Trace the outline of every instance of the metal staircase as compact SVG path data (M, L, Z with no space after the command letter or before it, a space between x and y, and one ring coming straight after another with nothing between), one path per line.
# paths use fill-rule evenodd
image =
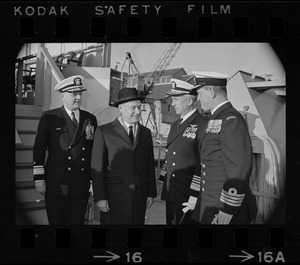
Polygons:
M32 151L37 128L42 111L42 107L34 105L26 105L16 104L15 119L15 124L16 132L20 138L21 143L16 143L15 150L15 172L16 194L16 203L17 217L16 224L24 224L28 223L33 224L47 224L47 220L44 203L44 197L40 193L36 191L33 179L33 164Z

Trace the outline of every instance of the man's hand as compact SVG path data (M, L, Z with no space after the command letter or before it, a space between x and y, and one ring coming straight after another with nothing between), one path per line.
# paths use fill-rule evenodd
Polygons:
M42 194L43 195L45 195L46 191L46 185L45 180L36 180L35 182L35 186L36 190Z
M146 207L147 209L151 207L154 202L154 198L152 197L147 197Z
M190 204L187 202L186 202L181 205L185 206L187 206L183 208L182 211L185 213L191 210L191 211L194 210L195 205Z
M192 211L194 210L197 200L197 198L192 196L190 196L188 202L185 202L181 205L185 206L187 206L182 209L182 210L185 214L186 212L191 210Z
M108 200L100 200L96 202L96 204L100 209L100 211L105 212L109 212L110 209L109 208Z
M218 214L217 214L212 223L213 224L219 224L224 225L229 224L233 215L227 214L223 212L220 210L219 210Z

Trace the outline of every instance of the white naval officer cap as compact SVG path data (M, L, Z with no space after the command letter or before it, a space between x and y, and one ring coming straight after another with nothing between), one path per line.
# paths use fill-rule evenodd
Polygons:
M69 77L59 82L54 88L54 90L61 92L67 92L71 93L78 92L86 91L87 90L83 85L83 80L85 79L83 76L79 75L76 75Z
M194 85L191 84L185 81L179 79L171 78L171 90L166 94L167 98L169 96L173 96L192 95L197 95L195 88L194 90Z
M227 86L227 82L228 76L224 74L222 74L215 72L196 71L194 71L192 72L195 77L195 84L194 88L196 91L202 87L206 85Z

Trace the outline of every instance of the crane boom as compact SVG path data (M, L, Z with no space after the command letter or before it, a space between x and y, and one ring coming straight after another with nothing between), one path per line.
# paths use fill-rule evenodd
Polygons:
M182 45L182 43L171 43L165 51L163 52L158 60L156 65L153 71L148 74L145 80L144 87L144 93L148 94L153 85L158 77L161 75L162 71L166 69L169 65Z
M123 72L123 69L126 61L128 60L128 75L130 75L130 71L132 71L133 74L139 74L140 72L137 68L134 62L130 52L126 52L126 57L124 62L122 66L121 72Z
M140 72L135 63L132 57L130 52L126 52L126 57L121 69L121 78L122 82L121 87L127 86L128 85L133 86L137 86L138 81L138 77L140 73ZM127 60L128 62L128 75L125 79L125 77L123 77L123 69L126 62ZM136 83L136 85L133 85L133 83Z

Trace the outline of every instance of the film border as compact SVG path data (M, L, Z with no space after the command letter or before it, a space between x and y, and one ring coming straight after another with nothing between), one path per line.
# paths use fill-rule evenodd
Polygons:
M34 2L12 1L1 3L0 33L4 41L0 45L3 52L3 59L7 64L1 66L4 88L12 85L14 64L9 62L14 60L17 52L23 43L30 42L113 42L262 42L281 44L286 47L286 74L288 87L299 87L299 48L300 27L297 12L300 4L293 1L281 2L222 2L222 9L219 2L209 2L159 1L148 2L150 6L158 5L151 11L144 7L139 9L131 6L144 4L126 0L126 8L120 14L120 5L124 5L122 1L106 2L89 2L82 8L83 2L46 2L41 5ZM127 231L136 227L105 227L100 234L105 234L106 242L95 243L95 248L91 247L91 237L98 227L82 227L69 230L60 230L60 249L54 247L56 228L50 227L17 227L13 225L15 214L11 206L14 201L14 180L1 178L1 207L6 215L1 218L0 250L4 262L33 262L45 259L50 262L95 262L94 255L101 255L106 262L113 254L122 256L122 260L134 262L144 261L223 262L225 257L232 262L229 252L241 261L244 259L255 260L243 252L252 255L256 252L256 261L268 262L273 261L297 262L297 253L299 249L299 215L295 209L298 201L297 192L298 180L287 181L287 193L286 225L272 226L215 228L207 227L175 227L175 230L167 226L144 227L133 230L132 249L127 246ZM287 148L288 165L287 172L295 176L299 171L299 141L297 141L297 130L292 127L296 125L295 109L289 106L291 115L288 129L288 141L294 141ZM11 148L11 144L3 149L3 163L5 175L14 176L14 152L5 152ZM200 231L206 235L213 234L212 245L201 247ZM299 92L294 90L288 92L294 106L299 102ZM14 130L14 118L10 118L4 122L8 131ZM234 236L248 237L248 247L242 239L237 247ZM95 6L112 6L110 13L99 15L104 9ZM7 112L14 114L13 102L7 106ZM44 15L39 14L37 6L43 6L46 10ZM58 7L68 5L68 15ZM140 31L130 26L140 22ZM45 255L45 249L54 249L51 254ZM71 245L72 257L68 256L68 245ZM201 29L202 24L209 25L210 29ZM5 91L5 97L10 98L12 93ZM163 234L174 240L164 240ZM13 6L21 6L20 13ZM186 14L189 3L191 14ZM176 32L167 25L176 26ZM23 241L25 237L23 248L18 245ZM244 34L244 28L248 29L248 34ZM34 25L29 31L27 25ZM230 5L230 13L228 13L227 5ZM100 25L100 33L95 29ZM116 24L122 25L118 30ZM39 12L45 12L41 7ZM115 19L119 23L112 23ZM58 28L65 28L61 32Z

